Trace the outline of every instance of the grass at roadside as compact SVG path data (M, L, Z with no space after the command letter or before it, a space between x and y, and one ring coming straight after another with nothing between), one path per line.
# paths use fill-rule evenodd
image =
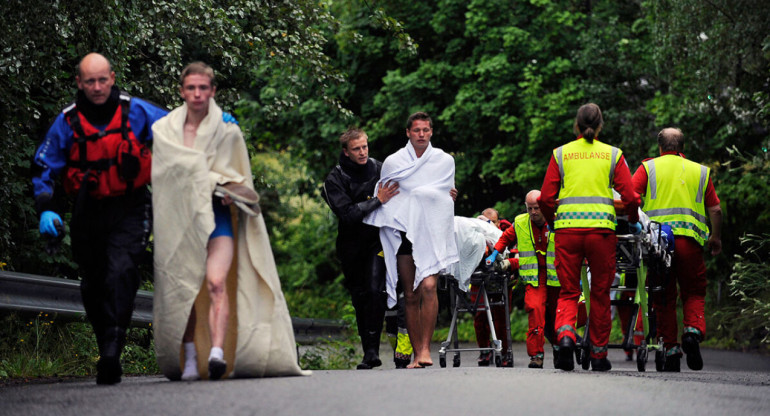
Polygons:
M88 323L66 321L41 312L36 315L13 313L0 315L0 349L3 353L0 363L0 379L23 379L45 377L78 377L95 375L99 354L92 330ZM147 329L132 328L129 332L124 354L122 359L124 374L159 374L151 335Z

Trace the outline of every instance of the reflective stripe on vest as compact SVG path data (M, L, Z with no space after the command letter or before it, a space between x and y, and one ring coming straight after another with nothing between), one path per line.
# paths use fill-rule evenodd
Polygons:
M561 186L555 224L555 229L566 228L604 228L615 229L615 212L613 202L612 188L614 181L614 171L623 152L619 149L596 140L589 143L585 139L581 138L558 148L554 152L554 157L559 167Z
M643 208L651 220L670 225L675 235L691 237L703 245L707 240L709 231L708 227L704 201L706 188L709 176L708 168L677 155L666 155L643 162L648 175L647 189L643 199Z
M530 284L537 287L539 283L539 269L537 256L529 214L521 214L515 218L514 223L517 239L517 243L519 251L519 272L521 280L526 284ZM555 253L554 233L549 233L548 238L548 243L545 255L546 257L546 273L548 286L560 286L554 265Z

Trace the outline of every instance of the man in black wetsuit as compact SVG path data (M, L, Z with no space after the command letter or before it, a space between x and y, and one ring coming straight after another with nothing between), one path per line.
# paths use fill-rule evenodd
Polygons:
M366 215L391 199L398 191L398 183L388 183L380 187L374 196L375 186L380 176L381 162L368 157L368 137L361 129L350 129L341 135L340 140L342 151L339 157L339 163L328 175L322 192L325 200L339 220L338 235L336 242L337 255L342 264L345 286L351 295L364 355L362 362L356 367L360 369L369 369L382 365L378 351L386 306L385 281L385 268L378 228L361 222Z

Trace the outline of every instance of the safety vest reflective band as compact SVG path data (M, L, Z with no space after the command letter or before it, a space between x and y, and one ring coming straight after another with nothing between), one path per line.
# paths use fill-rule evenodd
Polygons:
M704 245L708 237L709 232L705 206L705 191L708 181L710 170L706 167L674 154L662 156L643 162L648 178L647 188L643 200L643 209L650 219L671 226L674 235L690 237Z
M612 188L614 181L614 171L622 154L622 150L596 140L590 142L580 138L554 150L554 158L559 167L561 186L559 193L559 203L554 224L556 229L567 228L602 228L615 229L615 211L613 201Z
M101 198L122 195L136 188L149 183L151 171L151 152L137 140L131 128L128 117L130 109L130 96L120 93L120 102L111 120L104 130L97 129L79 112L74 104L64 110L65 118L73 132L73 142L68 157L68 164L64 180L65 191L69 193L77 193L83 186L93 198Z
M515 218L514 223L519 253L519 274L521 279L524 283L537 287L539 283L539 271L537 253L533 237L533 233L529 214L521 214ZM554 233L549 233L547 248L545 253L547 282L547 286L560 286L558 279L554 262L555 256L555 252Z

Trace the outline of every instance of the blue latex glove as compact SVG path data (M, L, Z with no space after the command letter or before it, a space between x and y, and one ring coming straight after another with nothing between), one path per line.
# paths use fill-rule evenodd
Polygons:
M492 264L495 260L497 257L499 253L497 250L495 250L485 259L485 263L487 266Z
M56 223L58 221L59 226L63 225L63 222L60 216L56 213L52 211L44 211L41 215L40 221L39 230L42 235L51 235L49 236L57 237L59 233L57 230Z
M640 223L638 222L631 222L633 223L629 223L629 228L630 230L633 235L637 235L641 233L642 229L642 227Z
M673 253L675 248L675 241L673 232L670 226L666 224L661 224L661 232L663 236L667 239L667 245L666 249L669 253Z
M227 112L223 112L222 116L222 120L226 123L233 123L237 125L239 125L238 121L229 113Z

